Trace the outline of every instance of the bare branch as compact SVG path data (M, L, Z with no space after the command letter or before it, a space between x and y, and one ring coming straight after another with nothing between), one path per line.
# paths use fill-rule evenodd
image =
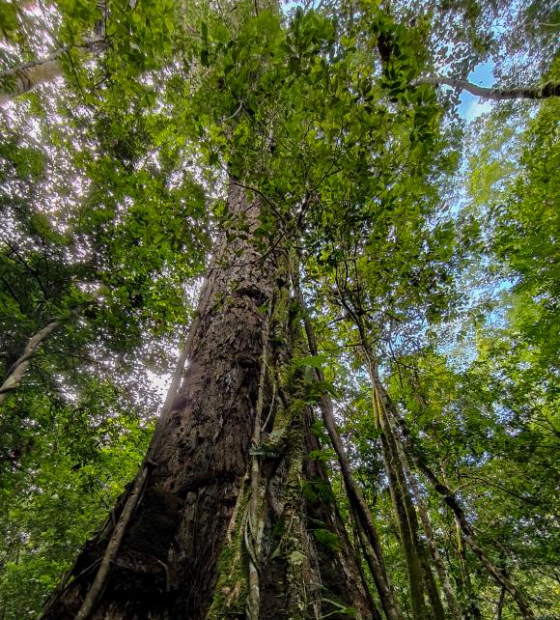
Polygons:
M543 99L555 96L560 96L560 84L554 83L549 83L541 87L520 87L507 89L482 87L461 79L438 76L421 78L416 84L431 84L436 86L443 85L467 91L474 95L479 97L498 101L502 100L525 99Z

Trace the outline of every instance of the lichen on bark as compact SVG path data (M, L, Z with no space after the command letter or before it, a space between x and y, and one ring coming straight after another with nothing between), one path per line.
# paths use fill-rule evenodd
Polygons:
M214 262L209 271L189 345L188 364L179 392L181 405L163 413L147 456L151 474L95 606L88 620L220 620L226 618L316 620L328 614L330 618L347 618L353 611L356 618L372 618L371 601L336 506L322 499L314 506L303 497L303 483L320 479L328 486L327 474L308 455L319 447L311 432L313 412L306 398L301 372L290 361L302 346L300 318L290 293L288 258L280 251L263 256L247 236L224 233L217 240ZM78 559L67 585L54 597L44 615L44 620L70 620L75 618L93 582L100 559L105 556L111 523L103 534L91 541ZM231 180L228 201L232 222L249 231L258 228L262 207L258 199L249 202L243 189ZM341 543L328 547L316 535L318 526ZM158 543L148 549L146 542Z
M248 587L248 577L246 567L247 558L243 540L243 532L246 520L249 496L249 483L246 479L238 498L226 536L226 542L222 550L218 566L218 579L210 608L206 616L206 620L223 620L242 616L244 610Z

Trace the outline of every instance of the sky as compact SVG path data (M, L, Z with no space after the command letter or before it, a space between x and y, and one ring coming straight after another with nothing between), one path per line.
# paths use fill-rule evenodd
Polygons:
M461 103L458 109L460 116L466 120L471 121L492 109L493 102L489 100L485 100L475 96L465 91L463 91L460 97ZM490 87L494 84L493 72L494 64L491 60L484 63L480 63L469 75L469 81L479 86Z
M458 109L459 115L467 121L471 121L475 119L479 116L488 112L492 109L493 103L491 100L485 100L475 96L465 91L463 91L460 97L461 103ZM485 87L490 87L494 85L493 69L496 64L491 61L487 61L476 66L474 70L468 75L468 80L477 85ZM301 3L296 0L284 0L283 11L286 13Z

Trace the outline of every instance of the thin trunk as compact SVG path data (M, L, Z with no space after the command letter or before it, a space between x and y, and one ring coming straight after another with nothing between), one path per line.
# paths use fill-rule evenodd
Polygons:
M402 613L395 598L389 582L379 538L372 515L361 490L354 479L350 463L336 427L334 416L332 400L326 395L320 399L320 407L327 432L337 456L349 500L357 516L358 523L363 530L371 547L371 552L366 553L366 559L376 585L385 614L389 620L397 620L402 618ZM312 355L318 355L317 343L296 274L293 279L296 298L302 311L309 350ZM325 377L321 368L315 369L316 377L319 382L325 382Z
M461 586L463 594L464 608L465 611L464 616L466 620L483 620L477 595L474 590L467 561L467 549L461 527L455 515L454 520L456 529L459 566L461 578Z
M440 480L414 448L411 437L405 422L399 417L399 422L401 426L405 440L405 447L420 471L423 473L453 512L467 543L499 586L503 586L515 601L523 617L528 620L534 620L535 616L522 594L503 572L493 564L486 554L478 544L472 528L455 494Z
M102 46L104 41L104 37L92 37L84 40L83 44L79 46L64 46L44 58L19 64L13 67L0 72L0 106L32 90L41 84L51 82L62 75L63 71L60 62L61 57L74 48L83 54L89 53Z
M507 592L503 585L500 590L499 600L498 600L496 612L496 620L502 620L502 617L505 599ZM505 558L502 553L502 562L501 569L505 575L506 573Z
M395 433L391 421L394 405L380 380L375 358L367 343L363 342L363 347L368 363L368 370L372 385L373 403L381 433L381 441L390 487L391 494L397 515L409 578L413 613L418 617L428 617L424 599L424 591L428 596L432 612L432 617L436 620L445 620L445 614L424 545L420 538L418 520L415 507L411 497L406 474L406 464L399 446L399 438Z
M363 557L371 573L370 565L367 559L367 554L373 554L371 544L370 544L364 529L359 522L359 517L354 510L352 506L350 506L350 510L354 527L354 544L359 546L362 552ZM377 608L376 604L372 600L372 620L382 620L382 614ZM365 581L364 571L361 562L359 565L363 580ZM383 604L382 607L384 609Z
M18 389L31 360L37 353L43 342L54 332L60 328L66 319L57 319L50 322L30 338L21 356L12 365L9 370L6 378L0 388L0 406L10 393ZM71 310L71 316L79 310L76 308Z
M465 90L476 96L483 98L499 101L503 100L526 99L543 99L556 96L560 96L560 84L552 83L547 84L541 87L523 87L504 89L482 87L461 79L438 76L421 78L418 83L438 85L445 85L462 90Z
M76 620L86 620L90 616L98 601L107 583L108 578L111 565L116 559L121 544L129 523L141 497L148 479L150 470L149 466L144 466L134 484L132 491L128 497L120 518L116 525L104 555L101 561L93 582L87 593L83 602L76 616Z
M252 453L251 460L250 482L251 480L246 537L246 545L249 552L249 565L248 592L246 604L246 610L247 620L258 620L260 612L260 594L259 561L261 553L263 530L263 520L261 516L261 508L264 498L265 487L261 482L261 457L256 453ZM261 361L259 384L257 401L252 438L252 445L254 450L258 449L261 444L262 417L264 402L264 392L267 375L269 330L270 316L272 309L272 299L268 311L268 315L264 325L262 339L265 344Z
M419 552L420 562L432 613L431 617L437 620L446 620L446 614L441 600L440 595L430 562L431 557L429 557L424 544L422 540L419 540Z
M406 479L394 436L387 415L387 410L392 404L380 381L375 357L370 349L363 322L346 300L341 289L339 288L340 299L357 328L360 335L361 346L365 359L372 387L372 403L380 433L383 461L388 480L392 502L396 512L397 522L407 570L412 610L414 618L421 620L428 617L424 596L424 591L428 594L434 618L444 620L445 614L429 564L425 555L425 551L419 540L417 515L409 493Z
M392 428L394 433L406 476L409 482L413 499L419 513L429 546L430 553L444 592L450 613L454 620L462 620L462 615L461 610L454 593L447 569L439 553L438 547L428 511L425 505L421 494L412 470L412 465L409 458L404 449L398 433L398 429Z
M461 611L454 594L446 568L439 554L435 537L428 512L425 506L419 489L412 471L412 465L403 445L396 422L398 416L394 404L387 393L383 390L387 405L385 409L387 422L397 450L405 479L406 488L409 489L408 504L413 514L412 518L416 521L416 512L413 506L417 508L428 543L431 558L443 588L451 615L456 620L461 620ZM419 540L424 575L426 579L434 617L444 618L445 616L433 576L424 545ZM418 537L418 526L416 522L416 530Z
M506 593L506 589L502 586L497 606L496 615L496 620L502 620L502 617L505 597Z
M109 576L111 565L116 558L129 523L137 507L149 478L152 463L147 461L136 477L131 491L127 498L119 519L116 524L92 584L76 616L76 620L85 620L90 616L103 592ZM189 340L188 340L181 352L162 409L162 417L167 415L171 411L179 387L189 348Z
M373 403L380 435L384 466L388 478L390 494L396 515L398 528L405 559L408 577L411 603L413 615L416 620L421 620L427 618L427 612L424 599L425 581L420 561L417 542L415 538L414 525L411 519L410 511L407 509L405 496L406 490L403 484L403 478L391 433L386 420L385 406L381 399L378 380L375 370L368 364L372 385Z

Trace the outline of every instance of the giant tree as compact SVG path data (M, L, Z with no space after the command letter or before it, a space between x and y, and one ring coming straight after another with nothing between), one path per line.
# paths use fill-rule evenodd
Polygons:
M56 96L44 104L48 117L69 122L68 151L86 186L78 219L87 247L96 252L94 285L118 309L121 303L146 329L170 322L169 293L177 289L184 259L184 277L192 277L206 260L204 282L164 407L139 472L47 602L43 618L314 618L327 617L398 618L459 617L459 605L437 536L415 468L423 462L400 427L400 415L382 381L393 361L409 353L414 336L446 317L454 301L450 284L457 266L453 226L441 211L447 181L456 164L457 131L442 123L444 116L430 78L438 61L430 55L430 17L396 11L397 17L375 3L336 3L284 13L272 2L202 3L67 3L43 17L48 28L59 33L59 47L40 58L27 59L2 75L13 95L34 88L33 76L66 76L71 90L59 99L56 84L45 84ZM390 498L383 527L368 493L378 494L384 480L357 481L364 459L354 459L339 435L333 399L339 398L313 330L321 324L305 305L320 304L338 328L321 334L322 345L355 350L339 368L346 375L354 367L363 386L365 369L372 389L369 410ZM523 596L507 577L491 566L495 579L517 601L525 618L534 617ZM342 472L345 494L334 494L331 479L337 475L326 441L332 442ZM455 495L433 474L431 481L455 510ZM197 230L210 222L211 253ZM329 438L325 438L313 417L321 409ZM169 207L184 219L163 226ZM116 321L122 335L139 323ZM182 183L188 175L206 188L205 199L196 183ZM35 16L31 11L22 18L23 31ZM100 329L101 337L110 342L111 329ZM469 523L461 534L473 543ZM161 281L167 297L151 285ZM42 94L27 95L35 106ZM7 10L17 23L18 8Z

